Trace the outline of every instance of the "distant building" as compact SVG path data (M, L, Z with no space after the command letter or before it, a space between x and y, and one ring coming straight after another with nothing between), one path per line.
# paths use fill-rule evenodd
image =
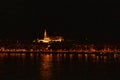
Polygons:
M44 43L55 42L59 42L64 41L63 37L61 36L49 37L47 35L46 29L44 32L44 38L42 39L37 38L37 40L32 41L35 42L39 42L37 43L43 42Z

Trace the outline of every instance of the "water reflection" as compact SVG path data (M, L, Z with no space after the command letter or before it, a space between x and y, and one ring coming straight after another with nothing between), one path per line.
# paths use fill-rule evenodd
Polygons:
M68 55L70 56L70 60L71 62L73 58L73 54Z
M89 53L79 53L81 54L73 53L35 53L1 53L0 56L0 77L4 78L2 79L4 80L10 78L8 79L17 80L19 79L24 80L62 80L78 80L86 78L86 76L88 77L96 80L98 78L96 77L101 77L105 78L105 75L108 80L108 76L112 75L116 77L117 73L120 69L119 70L120 64L120 60L119 55L100 55ZM93 76L94 75L96 76Z
M116 55L116 54L112 56L108 55L102 55L104 56L93 54L85 54L83 53L79 54L73 53L75 54L61 53L56 54L55 52L55 54L53 53L45 54L47 53L43 54L45 53L40 54L42 53L16 53L18 54L14 53L4 53L0 54L0 60L8 59L8 58L13 59L17 58L15 59L20 59L25 61L27 57L27 59L38 61L36 60L40 59L44 62L48 62L52 63L52 59L57 61L58 62L62 61L65 60L63 61L68 60L70 63L70 61L74 61L74 60L82 62L97 62L102 61L103 62L107 62L107 60L112 59L114 60L112 61L119 61L119 55Z
M41 76L43 80L50 80L52 75L52 68L51 70L52 66L52 54L41 54L41 58L40 67L40 78Z
M0 60L3 60L7 58L12 58L10 59L18 58L16 59L22 58L20 59L25 60L27 58L28 59L29 58L31 60L36 60L36 62L39 58L40 59L44 62L52 62L52 58L54 61L54 59L58 62L62 61L63 60L73 61L74 60L82 62L86 61L84 62L99 62L100 61L105 62L110 59L113 59L113 61L119 61L119 55L116 55L116 54L112 56L110 55L102 55L104 56L93 54L88 53L90 54L85 54L83 53L79 54L73 53L75 54L70 53L72 54L64 53L57 53L59 54L54 53L56 54L52 53L47 54L45 53L40 54L42 53L1 53L0 56Z

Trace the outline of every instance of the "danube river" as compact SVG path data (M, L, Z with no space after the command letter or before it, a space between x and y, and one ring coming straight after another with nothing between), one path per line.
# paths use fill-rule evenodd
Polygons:
M74 54L63 53L58 54L51 53L47 54L41 53L43 54L35 53L21 53L23 54L16 53L18 54L12 53L9 54L5 53L1 53L3 54L0 54L0 80L116 80L120 79L120 58L119 54L118 56L97 56L94 54L89 55L87 54L79 54L73 53Z

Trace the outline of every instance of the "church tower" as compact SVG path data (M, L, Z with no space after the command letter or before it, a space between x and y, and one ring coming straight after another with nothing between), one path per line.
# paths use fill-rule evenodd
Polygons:
M44 32L44 37L43 42L47 43L51 41L51 40L47 35L46 29Z
M47 33L45 29L44 34L44 38L47 38Z

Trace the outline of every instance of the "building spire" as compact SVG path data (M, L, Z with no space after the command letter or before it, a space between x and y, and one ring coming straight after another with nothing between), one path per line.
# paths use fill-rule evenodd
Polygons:
M47 33L45 28L44 34L44 38L47 38Z

